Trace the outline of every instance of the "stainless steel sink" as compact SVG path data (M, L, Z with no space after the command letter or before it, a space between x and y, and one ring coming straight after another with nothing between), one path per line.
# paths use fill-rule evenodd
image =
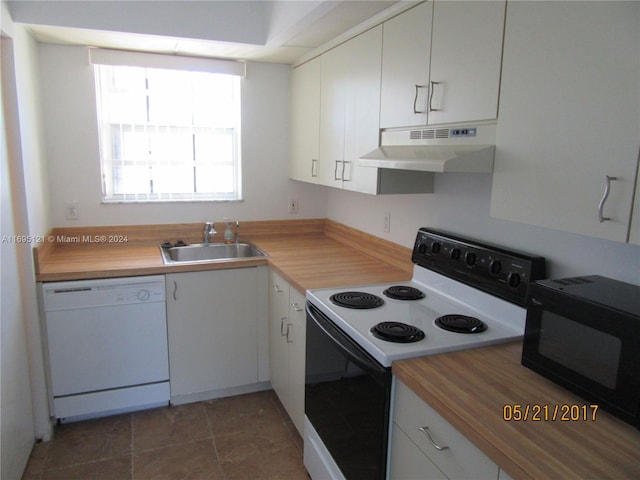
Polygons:
M269 255L250 243L235 243L231 244L219 243L201 243L181 246L167 247L160 246L161 253L164 264L206 263L248 259L265 258Z

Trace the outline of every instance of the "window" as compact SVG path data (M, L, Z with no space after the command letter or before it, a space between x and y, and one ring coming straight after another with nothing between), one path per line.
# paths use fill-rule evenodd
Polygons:
M236 75L174 69L150 68L146 66L107 65L94 63L97 97L100 140L103 201L160 201L241 200L240 111L240 77Z

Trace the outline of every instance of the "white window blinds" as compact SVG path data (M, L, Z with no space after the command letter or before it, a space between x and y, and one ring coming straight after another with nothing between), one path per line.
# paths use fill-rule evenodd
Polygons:
M100 134L103 200L108 202L230 200L241 200L240 111L240 76L245 74L244 64L240 62L93 49L90 54L95 71L99 128Z

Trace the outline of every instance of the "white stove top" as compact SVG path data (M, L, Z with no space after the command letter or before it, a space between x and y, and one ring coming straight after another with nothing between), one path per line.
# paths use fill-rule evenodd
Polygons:
M519 339L523 337L526 314L526 309L416 265L412 281L311 290L307 291L307 299L379 362L389 368L394 360L480 347ZM369 330L378 323L390 321L404 323L421 329L425 334L425 339L412 343L395 343L375 338ZM487 325L487 329L479 333L467 334L447 331L435 325L436 318L449 314L458 314L476 317ZM382 306L370 309L354 309L338 306L330 300L331 294L354 291L377 295L385 301ZM407 285L421 290L426 296L418 300L398 300L387 297L382 292L391 285Z

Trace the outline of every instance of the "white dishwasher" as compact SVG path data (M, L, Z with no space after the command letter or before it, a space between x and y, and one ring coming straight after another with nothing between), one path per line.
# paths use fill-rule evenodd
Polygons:
M50 404L52 415L59 420L70 420L168 404L170 396L165 291L164 276L151 276L45 283L40 284L49 372Z

